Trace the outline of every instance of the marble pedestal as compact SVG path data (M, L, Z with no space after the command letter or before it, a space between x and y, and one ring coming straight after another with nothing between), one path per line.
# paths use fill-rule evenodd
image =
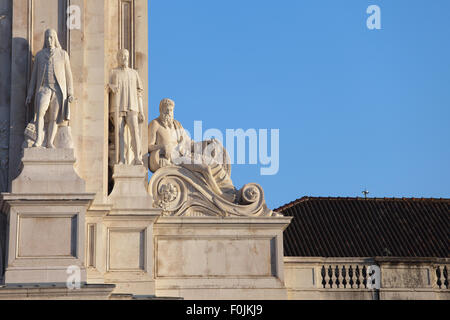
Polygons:
M88 235L88 275L89 283L101 283L116 284L114 294L155 295L155 283L153 273L153 227L155 222L161 214L161 209L153 209L153 200L146 190L146 183L147 171L144 166L115 165L114 170L114 187L108 199L108 207L93 207L89 210L87 219Z
M85 193L85 182L77 173L73 167L76 161L73 149L57 149L35 148L25 148L22 160L23 168L21 173L16 179L12 181L12 194L58 194Z
M154 229L156 296L162 296L181 297L188 300L228 300L287 299L287 291L284 281L283 250L283 230L289 225L291 218L285 217L181 217L169 216L158 219Z
M122 165L115 165L113 169L113 173L114 187L108 199L108 203L112 205L111 215L126 215L147 214L153 209L153 199L147 192L147 188L146 179L148 170L144 166Z
M74 169L75 159L73 149L54 149L30 148L24 149L23 164L23 169L19 177L12 182L12 193L2 193L0 200L2 214L6 215L6 264L4 280L6 285L17 284L44 284L48 283L65 284L68 278L67 267L72 266L78 267L80 277L76 280L82 283L86 283L85 256L85 214L95 195L85 192L85 183L77 174Z

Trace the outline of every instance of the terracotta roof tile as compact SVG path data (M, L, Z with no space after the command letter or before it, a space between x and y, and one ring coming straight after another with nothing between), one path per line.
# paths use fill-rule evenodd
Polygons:
M285 256L358 257L393 256L400 257L436 257L449 258L450 221L449 217L450 209L450 199L384 198L358 198L304 197L274 210L285 215L294 217L290 226L284 232L284 246Z

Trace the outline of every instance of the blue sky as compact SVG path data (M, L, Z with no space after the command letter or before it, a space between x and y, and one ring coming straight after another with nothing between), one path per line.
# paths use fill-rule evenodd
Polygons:
M260 165L233 165L232 180L238 189L248 182L257 182L264 188L268 206L273 209L303 196L362 196L361 191L367 188L371 197L450 197L450 0L271 0L151 0L150 5L149 55L150 81L149 118L157 118L159 101L166 96L176 100L175 116L192 134L195 121L202 121L204 130L210 128L225 129L280 129L280 170L275 176L260 176ZM366 26L368 5L378 5L381 9L381 30L369 30Z

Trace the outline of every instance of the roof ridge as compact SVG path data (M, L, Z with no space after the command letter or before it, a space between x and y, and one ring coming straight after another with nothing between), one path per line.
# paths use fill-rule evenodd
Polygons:
M306 201L310 199L310 197L306 196L302 196L304 197L299 198L284 205L278 208L273 210L273 211L278 212L282 210L284 210L292 207L301 202Z
M371 198L371 197L366 198L362 197L338 197L308 196L304 196L297 199L279 207L279 208L272 210L278 212L288 209L302 202L313 200L360 200L369 201L373 200L378 201L442 201L447 202L445 201L450 201L450 198L428 198L420 197L422 198L410 197L401 197L403 198L395 197L389 197L379 198L375 197Z

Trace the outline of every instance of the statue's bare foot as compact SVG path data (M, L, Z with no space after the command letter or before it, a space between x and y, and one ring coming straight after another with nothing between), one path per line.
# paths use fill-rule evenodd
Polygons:
M143 165L143 161L139 159L135 159L133 164L136 165Z
M32 146L34 148L43 148L41 144L34 143Z
M55 148L54 144L47 144L47 148L50 149L55 149Z

